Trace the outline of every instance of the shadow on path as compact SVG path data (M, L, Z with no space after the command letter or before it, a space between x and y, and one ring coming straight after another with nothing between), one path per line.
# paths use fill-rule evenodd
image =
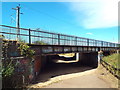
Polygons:
M78 63L74 62L75 63L52 63L46 64L46 67L44 68L36 79L34 83L35 84L39 83L43 82L41 83L48 81L50 80L48 79L50 79L57 76L69 74L82 72L85 71L92 69L92 67L89 67L83 66Z

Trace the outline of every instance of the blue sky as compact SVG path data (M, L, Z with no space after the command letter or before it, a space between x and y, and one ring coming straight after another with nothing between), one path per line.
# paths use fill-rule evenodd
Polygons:
M76 2L2 2L2 23L3 25L7 25L16 26L15 18L16 14L16 11L11 8L15 8L19 3L21 6L21 12L24 14L20 15L20 26L24 28L29 28L33 29L42 28L40 29L67 34L74 35L78 36L83 37L94 39L107 41L112 42L118 42L118 23L117 19L118 15L117 10L117 2L113 2L115 0L110 0L111 2L109 3L107 2L108 0L102 2L99 0L100 2Z

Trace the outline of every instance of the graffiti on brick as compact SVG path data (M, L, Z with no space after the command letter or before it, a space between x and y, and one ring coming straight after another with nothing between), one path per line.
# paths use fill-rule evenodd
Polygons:
M19 56L19 54L16 50L15 52L8 52L8 55L12 57L17 56Z

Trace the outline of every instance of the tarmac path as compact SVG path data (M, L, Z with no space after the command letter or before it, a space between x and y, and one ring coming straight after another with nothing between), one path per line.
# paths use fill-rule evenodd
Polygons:
M27 87L32 88L114 88L118 87L116 85L117 83L112 75L109 78L109 72L104 69L103 67L99 69L98 68L94 69L93 69L90 67L79 66L77 63L71 63L67 64L63 63L63 65L61 62L60 64L56 64L46 67L48 68L44 70L37 79L36 83L33 84ZM112 78L114 79L110 80L112 76Z
M99 78L97 74L96 75L95 70L93 71L92 69L90 72L84 73L85 75L78 76L73 78L68 79L55 83L52 84L45 87L46 88L111 88L110 84L109 84L103 80Z

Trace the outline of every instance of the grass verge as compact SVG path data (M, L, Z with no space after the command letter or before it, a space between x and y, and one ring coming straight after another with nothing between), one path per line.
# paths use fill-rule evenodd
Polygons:
M120 68L119 62L120 64L119 58L120 60L120 54L113 54L105 57L103 57L103 61L104 61L116 68Z

